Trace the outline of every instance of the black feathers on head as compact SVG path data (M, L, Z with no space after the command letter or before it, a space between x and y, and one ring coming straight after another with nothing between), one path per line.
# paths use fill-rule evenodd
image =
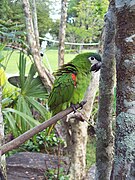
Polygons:
M100 55L96 53L92 53L91 56L95 57L96 60L101 62L102 60Z

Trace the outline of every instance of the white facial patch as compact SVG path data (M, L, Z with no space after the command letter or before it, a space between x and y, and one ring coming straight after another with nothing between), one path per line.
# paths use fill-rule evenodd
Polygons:
M99 62L95 59L96 58L92 56L88 58L89 60L92 64L93 65Z

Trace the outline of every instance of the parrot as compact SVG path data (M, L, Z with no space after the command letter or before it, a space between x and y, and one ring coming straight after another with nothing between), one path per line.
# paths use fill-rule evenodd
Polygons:
M74 104L80 103L83 99L90 82L92 74L91 72L93 71L97 72L100 68L102 63L100 54L91 52L87 52L85 53L79 54L72 60L66 64L62 65L54 74L55 78L53 86L48 99L48 104L49 108L52 113L52 117L58 113L63 110L64 110L69 107L73 107L74 110ZM54 126L53 124L49 131L51 131Z

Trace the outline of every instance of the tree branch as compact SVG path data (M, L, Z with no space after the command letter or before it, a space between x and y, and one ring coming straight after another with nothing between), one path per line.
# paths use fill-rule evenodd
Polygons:
M42 131L53 124L54 124L59 120L63 118L65 116L74 111L73 110L71 107L61 112L54 116L50 119L28 131L21 135L15 139L6 144L5 144L0 148L1 154L5 154L7 152L16 148L22 144L26 141L28 140L36 134ZM83 101L79 104L75 105L76 110L77 109L81 107L87 102L85 101Z

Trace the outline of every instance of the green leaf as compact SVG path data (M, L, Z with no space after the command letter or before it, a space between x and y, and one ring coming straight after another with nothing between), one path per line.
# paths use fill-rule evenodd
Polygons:
M30 96L40 98L47 98L48 96L47 91L41 81L39 77L37 77L29 81L26 80L28 83L25 84L25 88L23 93L24 93L28 96Z
M5 46L5 44L0 44L0 63L4 60L4 57L1 52L2 52ZM0 67L4 65L0 64L0 66Z
M25 96L27 97L25 97L29 104L33 105L31 106L33 107L38 111L45 120L49 119L51 116L49 111L47 111L47 109L41 104L37 101L35 100L31 97Z
M12 98L7 97L9 98L6 98L2 99L2 108L12 103L14 101L10 99Z
M27 91L30 87L31 83L34 78L34 76L36 73L36 69L34 64L32 64L29 71L27 79L26 79L24 87L25 87L24 90L26 93Z
M1 51L5 48L5 44L0 44L0 51Z
M12 130L13 135L16 137L18 136L18 130L19 130L16 125L16 122L14 118L10 112L3 111L3 114L6 116L9 123L10 127Z
M43 84L42 83L41 79L37 76L38 77L33 77L36 75L37 71L35 66L34 63L32 64L27 77L25 76L26 66L26 58L24 54L20 53L19 64L19 72L20 76L19 77L17 76L12 77L8 79L11 84L17 87L21 88L21 94L24 96L30 96L38 98L47 98L48 96L47 91Z
M11 112L17 114L21 117L28 123L31 128L34 128L32 127L36 126L40 124L38 121L31 117L22 112L19 111L11 108L6 108L5 107L4 112Z
M25 58L24 53L22 53L24 54L20 53L19 63L19 67L20 81L20 85L22 89L24 88L25 78L26 62L26 56Z
M34 77L36 73L36 69L34 64L32 64L27 78L26 79L23 90L22 89L22 94L24 95L40 98L47 98L47 91L42 83L41 79L38 77L34 78Z
M16 110L17 110L24 113L29 116L32 117L32 114L29 106L28 105L28 104L22 95L21 94L18 98L16 105ZM20 115L16 115L16 118L17 122L19 125L22 131L25 132L29 127L29 125L26 120L25 122L22 116L21 118Z
M17 109L18 110L22 112L26 112L24 113L30 116L32 116L31 110L28 104L25 99L21 94L18 98L16 107Z

